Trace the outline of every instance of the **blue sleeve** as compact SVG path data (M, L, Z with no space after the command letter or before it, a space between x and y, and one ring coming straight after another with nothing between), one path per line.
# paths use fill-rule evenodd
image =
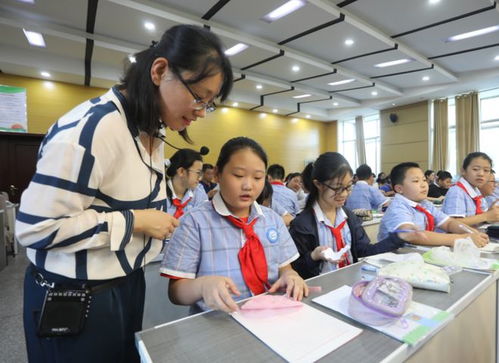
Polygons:
M443 203L442 210L446 215L460 217L465 217L467 213L466 212L466 202L465 200L466 196L464 192L462 192L458 186L452 186L447 193Z
M370 199L371 209L375 209L376 210L380 208L381 206L387 199L382 193L380 190L373 187L369 187L370 195Z

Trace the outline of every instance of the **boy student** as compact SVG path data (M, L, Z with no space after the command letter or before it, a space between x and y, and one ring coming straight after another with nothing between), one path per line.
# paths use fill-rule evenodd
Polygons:
M424 232L423 236L415 243L427 245L442 245L453 246L455 239L471 237L476 246L482 247L488 243L488 236L475 230L455 219L449 217L426 200L428 191L428 183L422 170L417 163L406 162L397 165L392 169L390 177L396 194L394 198L382 219L378 236L378 241L386 238L390 232L394 232L416 227ZM435 232L437 227L450 234Z
M429 183L428 198L440 198L445 196L452 183L452 175L447 171L439 171L437 175L437 179L433 182Z
M299 208L297 197L295 192L285 186L283 182L285 176L285 172L284 167L278 164L273 164L268 167L267 174L268 179L272 185L273 192L272 201L273 204L276 203L281 205L288 213L294 217L296 216L300 209Z
M384 196L380 190L372 185L374 180L371 168L368 165L364 164L357 167L356 173L358 180L353 187L352 193L348 198L345 206L351 210L357 209L379 210L388 205L390 200Z
M217 185L218 184L214 182L214 167L212 164L206 163L202 165L202 175L201 179L199 183L199 186L203 188L207 195L210 200L216 192L217 190L215 189Z

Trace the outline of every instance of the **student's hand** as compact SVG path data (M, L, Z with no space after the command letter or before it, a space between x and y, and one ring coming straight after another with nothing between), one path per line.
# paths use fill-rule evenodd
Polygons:
M231 278L220 276L204 276L198 278L200 283L201 290L200 293L206 305L212 309L219 310L229 313L239 310L239 308L231 296L231 294L238 296L241 294Z
M144 210L134 210L134 232L143 233L148 236L158 239L165 239L171 236L175 228L179 226L179 221L170 214L154 209L146 209Z
M311 259L315 261L326 260L324 256L321 252L327 249L329 247L325 246L317 246L311 253Z
M497 200L493 202L492 207L491 205L486 213L485 211L486 217L486 221L490 223L494 223L499 221L499 200Z
M309 292L308 287L305 282L295 271L290 268L282 273L280 277L271 287L268 291L270 293L277 292L281 288L286 288L286 296L298 301L302 300L303 296L308 296Z
M397 233L398 237L406 242L417 244L423 242L428 242L428 238L425 233L424 231L420 230L414 225L404 225L402 226L404 230L411 230L414 232L401 232Z
M480 233L472 233L467 235L467 237L470 237L473 241L475 245L479 248L483 247L489 243L489 238L487 234L479 232Z

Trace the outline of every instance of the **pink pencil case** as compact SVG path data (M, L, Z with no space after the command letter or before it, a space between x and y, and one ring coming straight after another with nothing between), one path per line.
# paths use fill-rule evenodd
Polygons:
M349 314L355 319L369 325L385 325L399 318L407 311L412 299L412 286L402 279L391 277L377 277L370 281L360 281L353 285L349 301Z

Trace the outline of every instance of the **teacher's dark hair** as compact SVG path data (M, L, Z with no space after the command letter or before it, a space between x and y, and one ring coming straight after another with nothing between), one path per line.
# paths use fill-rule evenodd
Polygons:
M166 58L171 69L177 72L189 71L195 75L184 81L189 84L194 84L221 72L223 81L219 96L222 101L227 98L231 90L233 82L233 76L230 61L224 53L223 46L220 40L215 34L204 28L192 25L178 25L169 29L164 33L159 42L154 42L149 48L134 55L136 62L129 64L118 88L126 91L126 96L129 107L129 113L132 118L132 122L141 130L152 136L157 134L162 125L160 121L159 94L158 88L151 79L150 72L154 60L160 57ZM187 141L192 143L185 129L178 133Z

